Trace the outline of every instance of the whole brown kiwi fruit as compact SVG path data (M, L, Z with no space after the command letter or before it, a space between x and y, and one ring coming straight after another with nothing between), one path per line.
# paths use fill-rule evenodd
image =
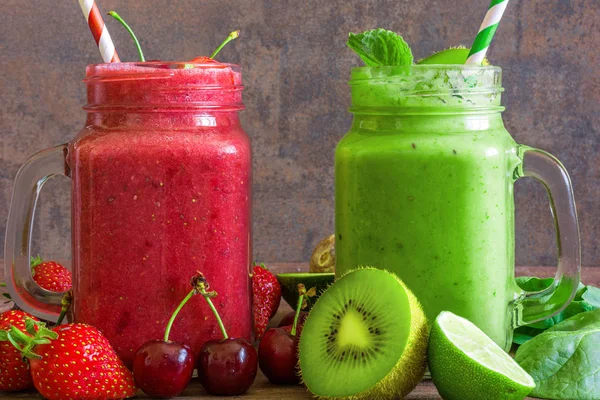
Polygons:
M310 261L309 270L312 273L331 273L335 272L335 235L333 234L320 241L313 251Z

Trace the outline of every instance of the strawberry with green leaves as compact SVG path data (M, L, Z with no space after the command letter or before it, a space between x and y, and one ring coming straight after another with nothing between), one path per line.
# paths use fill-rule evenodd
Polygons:
M72 288L72 281L71 272L63 266L54 261L44 261L39 255L35 258L32 257L31 261L32 275L35 282L41 287L47 290L55 292L64 292Z
M135 396L136 390L132 373L126 368L102 333L92 326L77 323L58 326L49 331L42 323L33 322L30 318L25 318L27 334L13 325L8 332L8 340L29 360L31 377L35 387L43 397L49 400L74 399L88 400L97 399L123 399Z
M253 306L256 337L260 338L265 331L269 321L275 314L279 306L281 298L281 287L274 274L267 269L263 264L253 266Z
M6 392L26 390L33 387L33 384L28 364L23 358L19 350L10 342L8 333L13 326L22 331L27 331L25 319L26 317L33 322L39 322L34 317L20 310L11 310L0 314L0 391L8 391Z

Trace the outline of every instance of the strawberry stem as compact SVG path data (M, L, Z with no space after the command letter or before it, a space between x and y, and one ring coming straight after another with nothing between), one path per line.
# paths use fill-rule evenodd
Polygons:
M235 39L239 37L240 32L241 31L238 30L231 32L227 38L221 44L212 54L209 59L214 59L214 58L226 44Z
M35 258L33 257L30 258L30 265L32 269L33 274L34 272L34 268L43 263L43 258L41 258L38 254Z
M182 308L196 292L196 288L193 288L181 302L175 310L172 315L167 325L164 336L164 341L167 342L169 341L169 337L172 326L176 317Z
M224 339L228 339L229 337L227 333L221 318L212 301L211 298L217 296L217 293L214 291L208 291L209 287L208 283L203 275L199 271L197 276L195 276L192 282L197 291L204 297L216 318Z
M10 332L9 339L11 338L16 342L23 344L28 344L32 339L33 338L21 331L17 328L16 327L11 325L10 328Z
M70 308L72 300L72 291L70 290L66 292L65 293L61 300L61 311L57 320L56 325L57 326L61 324L66 316L66 315Z
M116 11L109 11L108 14L114 18L123 25L133 39L137 49L140 59L141 62L145 62L145 60L142 49L138 40L132 29L129 26Z
M11 325L4 335L0 335L0 340L2 341L7 340L27 358L40 358L42 357L32 351L36 345L50 343L50 339L54 340L58 338L58 334L51 330L47 329L44 323L32 320L31 318L26 317L25 321L28 332L35 332L35 334L31 336L23 332L16 327Z

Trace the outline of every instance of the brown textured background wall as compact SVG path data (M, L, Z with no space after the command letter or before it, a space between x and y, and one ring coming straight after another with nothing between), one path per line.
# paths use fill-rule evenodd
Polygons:
M344 46L348 32L383 27L400 32L411 45L417 59L452 45L470 44L488 5L488 0L377 1L373 0L332 1L234 0L221 1L177 0L100 0L102 11L115 9L133 26L149 59L184 60L209 53L232 29L241 29L242 37L222 52L221 59L241 64L244 68L246 107L242 120L254 143L254 240L256 260L307 261L313 246L333 229L333 149L350 125L348 80L350 67L360 64L358 58ZM559 157L571 172L579 211L584 265L600 265L600 125L600 1L581 0L517 0L511 2L489 54L493 63L504 67L506 125L517 141L547 150ZM0 4L0 135L0 242L3 238L13 179L19 167L32 152L68 141L83 125L84 86L81 81L86 65L101 61L76 1L22 0L2 0ZM525 181L517 183L517 264L550 265L555 263L554 233L544 189L537 182ZM55 179L43 193L35 236L37 250L49 256L64 258L70 253L69 187L63 179ZM107 23L123 60L137 59L133 44L123 29L112 20Z

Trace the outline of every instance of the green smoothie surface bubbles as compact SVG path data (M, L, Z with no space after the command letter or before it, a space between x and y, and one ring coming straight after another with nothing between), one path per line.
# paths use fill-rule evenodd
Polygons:
M404 113L409 113L412 107L427 107L430 113L437 107L440 113L446 114L458 108L472 108L476 107L496 108L500 111L501 76L500 68L489 66L488 60L484 58L481 66L465 65L470 49L460 46L438 52L415 63L410 47L402 37L394 32L382 29L376 29L358 34L349 33L348 46L357 53L369 68L361 67L352 69L351 86L353 102L352 107L355 111L361 107L378 108L402 107Z

